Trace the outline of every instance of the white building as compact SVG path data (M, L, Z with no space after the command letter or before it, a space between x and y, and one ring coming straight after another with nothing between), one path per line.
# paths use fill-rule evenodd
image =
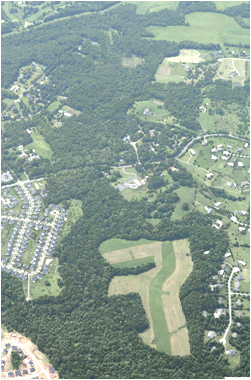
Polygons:
M230 254L229 252L225 254L224 257L225 258L230 257L231 256L231 252Z
M210 178L214 176L214 174L213 173L209 173L205 176L208 178Z
M245 231L245 227L243 227L239 226L238 229L240 231Z
M218 160L218 158L214 155L212 155L211 158L213 160Z
M241 167L243 167L244 166L242 162L238 162L238 166Z
M246 264L246 262L242 260L238 260L238 264L239 264L243 266L247 265Z
M214 147L211 151L211 153L216 153L217 151L216 147L215 149Z
M227 157L223 155L221 158L223 159L221 160L228 160L228 158Z
M248 143L245 143L244 146L246 148L248 148Z
M215 208L218 209L220 208L221 204L221 202L217 202L216 204L215 202Z
M192 156L193 156L197 153L192 149L190 149L189 151Z
M227 165L231 167L235 166L234 165L234 163L228 162Z
M204 251L203 254L205 255L210 253L210 250L206 251Z
M225 145L222 144L220 144L216 146L218 147L216 148L221 148Z

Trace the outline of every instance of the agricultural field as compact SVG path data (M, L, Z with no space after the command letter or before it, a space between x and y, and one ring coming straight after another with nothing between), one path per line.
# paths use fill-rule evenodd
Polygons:
M231 7L245 3L249 3L246 1L215 1L216 6L217 10L221 10L223 11L227 8Z
M46 142L43 136L36 130L31 132L31 136L33 140L33 142L26 146L25 149L26 150L34 149L37 154L42 157L51 160L52 151L49 144L47 143Z
M197 63L206 61L204 59L200 57L201 54L202 53L194 49L181 49L179 54L178 56L165 58L166 61L168 62L187 63Z
M249 44L249 30L239 26L234 19L226 15L213 13L196 12L186 15L186 21L191 26L170 26L164 27L154 26L150 26L146 28L147 31L154 34L156 40L163 40L179 42L186 40L207 44L212 43L232 43L236 44L240 43L245 44Z
M153 242L143 239L134 242L120 239L111 239L102 243L99 249L103 257L114 267L128 267L155 261L156 268L135 276L120 276L113 278L109 290L109 295L118 294L125 294L131 292L137 292L141 295L142 302L149 320L150 328L140 335L145 343L156 348L160 351L175 355L186 355L190 353L187 328L185 318L183 314L179 298L179 288L188 276L192 269L192 265L191 258L185 254L189 252L187 240L183 240L171 242Z

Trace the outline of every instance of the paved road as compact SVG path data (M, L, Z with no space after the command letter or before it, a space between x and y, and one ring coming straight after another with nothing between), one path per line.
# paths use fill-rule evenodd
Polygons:
M223 338L221 338L219 342L223 344L226 349L226 338L232 323L232 310L231 299L231 295L233 294L231 291L231 281L234 274L235 273L239 271L239 268L237 267L232 267L232 266L232 265L226 262L226 264L227 264L233 268L229 278L228 283L228 292L229 310L229 323L227 328L224 334Z
M44 177L41 177L41 178L30 180L29 179L24 181L22 181L18 180L18 182L8 185L1 186L2 189L5 188L16 186L20 186L23 182L23 184L25 183L29 183L30 181L30 183L39 181L44 180Z
M181 151L175 158L179 158L181 155L185 153L189 146L193 144L196 140L199 140L203 138L212 137L228 137L239 140L247 142L250 142L246 139L242 138L236 136L224 134L206 134L202 136L198 136L190 141Z

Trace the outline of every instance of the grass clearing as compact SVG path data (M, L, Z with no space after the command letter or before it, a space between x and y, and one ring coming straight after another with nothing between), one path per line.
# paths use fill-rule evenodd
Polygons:
M163 62L160 64L155 75L155 77L156 81L161 83L176 82L185 81L187 77L187 73L181 63L176 61L170 61L170 59L166 58L164 58ZM175 57L173 58L177 58L179 57Z
M130 241L122 239L114 238L107 240L102 243L99 248L100 253L103 255L108 252L124 249L134 247L148 244L152 244L153 242L149 240L145 239L140 239L137 241Z
M30 135L32 137L33 141L33 142L26 146L25 149L34 149L37 154L42 157L51 160L52 151L50 145L47 143L46 142L43 136L36 130L34 131L32 131Z
M57 284L57 280L61 278L60 277L57 273L57 267L58 265L57 260L59 259L55 258L49 265L49 271L47 275L43 277L43 279L34 283L30 280L30 296L32 299L36 299L42 296L46 295L53 296L57 296L60 292L62 289ZM25 294L27 295L28 286L27 281L23 281L23 286ZM46 280L50 282L51 286L46 286L45 284Z
M195 197L195 189L193 188L186 187L182 187L176 190L176 191L180 198L180 200L176 205L175 209L171 217L171 220L179 219L183 217L185 212L186 211L182 210L182 206L184 202L187 202L191 211L193 208L193 204Z
M198 51L194 49L181 49L179 54L178 56L165 58L165 60L170 62L189 63L197 63L206 61L204 59L200 57L201 53Z
M239 82L243 85L246 78L246 60L243 59L225 58L221 64L220 65L214 78L214 80L218 79L223 78L226 80L230 80L231 79L233 83L235 83ZM231 74L231 72L235 71L235 68L238 71L239 75L232 78L228 78Z
M138 65L142 64L144 61L144 59L136 56L134 55L130 56L132 57L126 58L127 57L122 58L122 65L128 67L136 67Z
M64 237L69 234L71 229L76 222L83 214L82 209L82 205L80 200L71 199L70 202L70 206L67 210L67 220L63 225L62 232L61 230L60 236L63 237Z
M247 4L249 2L245 1L215 1L215 3L217 10L223 10L223 11L227 8L231 7L245 3Z
M142 101L138 101L134 103L133 108L132 108L128 110L128 114L134 114L140 118L141 120L145 121L145 120L154 122L160 119L163 119L163 117L170 114L164 107L164 104L162 104L156 103L156 99L150 99L152 100ZM147 109L148 108L152 114L148 116L143 114L145 109Z
M178 5L178 1L129 1L128 3L132 4L132 3L137 5L137 9L136 14L144 14L147 12L151 13L152 12L157 12L162 10L163 9L167 8L171 10L173 10L177 9Z
M62 104L58 101L55 101L49 105L47 109L49 110L47 111L53 112Z
M73 115L77 115L81 114L81 111L78 111L70 107L65 105L65 106L62 107L62 110L65 112L71 113Z
M221 14L206 12L196 12L186 15L185 21L191 26L170 26L164 27L154 26L150 26L146 28L147 31L154 34L156 40L163 40L179 42L186 40L207 44L212 43L232 43L236 44L240 43L245 44L249 44L249 30L239 26L234 19L228 16Z

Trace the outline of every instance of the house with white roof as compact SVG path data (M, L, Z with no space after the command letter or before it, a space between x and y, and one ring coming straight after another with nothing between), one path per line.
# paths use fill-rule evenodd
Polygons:
M234 163L228 162L227 165L231 167L235 166L234 165Z
M208 173L206 176L206 178L210 178L214 176L214 174L212 173Z
M218 158L214 155L212 155L211 158L213 160L218 160Z
M244 166L242 162L238 162L238 167L243 167Z
M218 209L220 208L221 204L221 202L217 202L216 204L215 202L215 208Z
M193 157L196 153L193 149L190 149L189 152Z

